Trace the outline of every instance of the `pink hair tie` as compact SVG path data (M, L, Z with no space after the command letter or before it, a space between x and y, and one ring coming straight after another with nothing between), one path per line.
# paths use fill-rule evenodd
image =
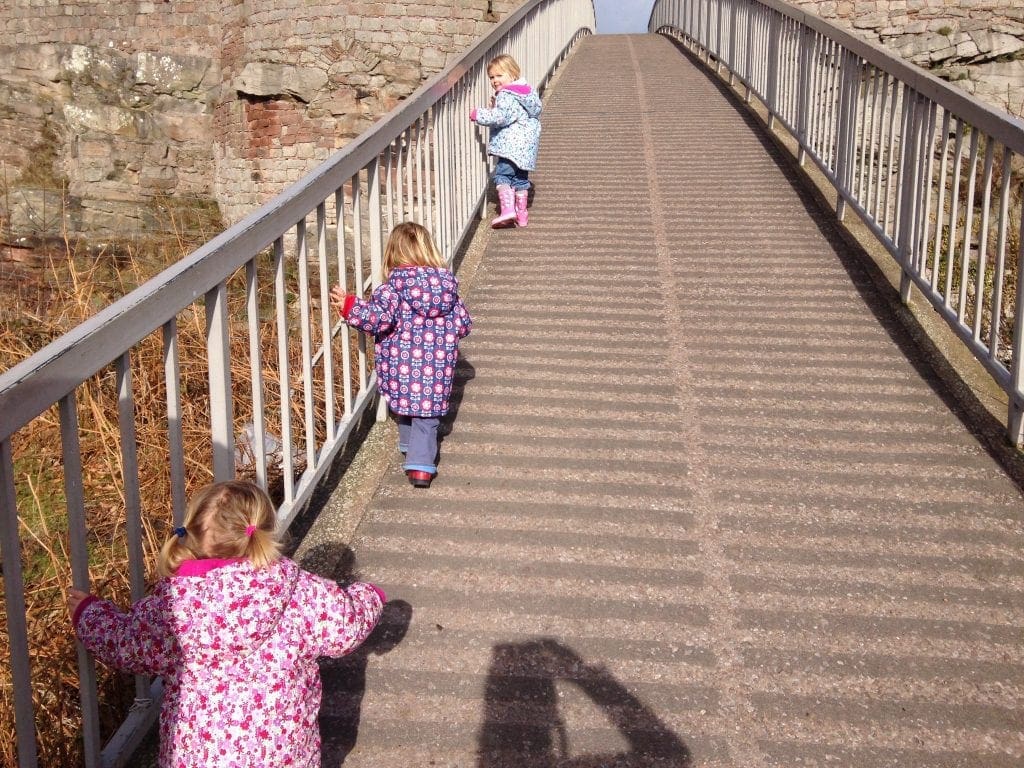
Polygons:
M252 525L247 526L247 527L245 532L247 537L251 537L256 530L257 530L256 526Z

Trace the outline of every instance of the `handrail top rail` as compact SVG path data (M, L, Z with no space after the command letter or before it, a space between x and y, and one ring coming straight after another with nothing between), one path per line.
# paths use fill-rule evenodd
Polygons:
M369 164L432 105L444 97L515 24L548 0L528 0L473 47L403 100L377 123L281 193L208 242L24 360L0 374L0 441L5 440L112 360L172 319L180 310L229 277L254 255L265 249L337 189L337 178L349 179Z
M1024 156L1024 120L986 103L974 96L900 57L879 44L858 36L809 11L799 9L781 0L753 0L758 4L768 7L808 27L829 37L875 66L890 74L1000 142L1016 154ZM655 5L648 23L648 30L654 19Z

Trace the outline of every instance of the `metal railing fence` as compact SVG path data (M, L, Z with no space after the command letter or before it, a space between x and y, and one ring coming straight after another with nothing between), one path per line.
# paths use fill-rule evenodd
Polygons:
M13 701L18 765L37 766L37 708L33 702L42 674L31 666L36 650L26 619L25 537L19 531L19 514L44 515L67 526L68 569L76 587L89 589L91 520L121 513L132 600L142 597L145 589L144 541L156 519L161 535L183 519L187 492L197 483L246 475L279 494L279 526L287 528L376 394L372 361L364 339L331 316L327 291L336 282L359 294L378 283L384 237L395 223L410 218L430 226L442 251L451 261L485 205L488 176L484 134L467 119L471 108L486 103L492 92L486 76L486 61L501 52L512 53L531 82L543 88L577 40L595 28L592 0L529 0L474 47L407 99L375 126L285 192L181 261L0 376L0 536L8 641L7 701ZM88 655L79 646L78 671L85 766L122 766L157 712L160 682L137 677L135 706L105 747L101 742L96 672ZM154 483L165 489L170 514L150 507ZM142 467L160 466L160 480L143 480ZM195 459L196 446L209 461Z
M838 191L838 217L850 206L902 267L900 294L905 303L915 285L1008 395L1007 435L1017 447L1024 441L1024 283L1020 176L1024 165L1024 122L995 109L875 45L778 0L656 0L648 30L675 36L718 72L725 66L731 85L742 84L748 101L753 93L767 108L770 129L778 120L798 143L800 164L809 156Z

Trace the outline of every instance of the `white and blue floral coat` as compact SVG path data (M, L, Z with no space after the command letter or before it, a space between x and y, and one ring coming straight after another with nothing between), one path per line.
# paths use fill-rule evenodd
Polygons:
M375 336L375 365L378 381L378 391L387 402L391 411L399 415L422 417L439 417L447 414L458 353L458 342L471 331L472 319L459 295L457 278L447 269L419 266L394 268L386 282L375 289L369 300L351 296L342 312L348 325Z
M536 169L541 127L539 117L542 110L541 100L534 89L523 80L516 80L501 88L496 94L493 108L479 108L473 111L473 119L477 124L491 129L488 147L488 154L509 160L522 170L530 171Z

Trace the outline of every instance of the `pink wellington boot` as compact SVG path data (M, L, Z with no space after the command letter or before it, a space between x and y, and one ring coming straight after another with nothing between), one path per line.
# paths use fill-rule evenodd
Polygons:
M516 213L514 203L514 193L512 187L507 185L501 185L497 187L497 191L500 207L499 215L492 220L491 224L492 228L504 228L514 226L516 221Z
M529 190L517 190L515 193L515 208L516 222L518 227L526 227L528 223L528 210L527 210Z

